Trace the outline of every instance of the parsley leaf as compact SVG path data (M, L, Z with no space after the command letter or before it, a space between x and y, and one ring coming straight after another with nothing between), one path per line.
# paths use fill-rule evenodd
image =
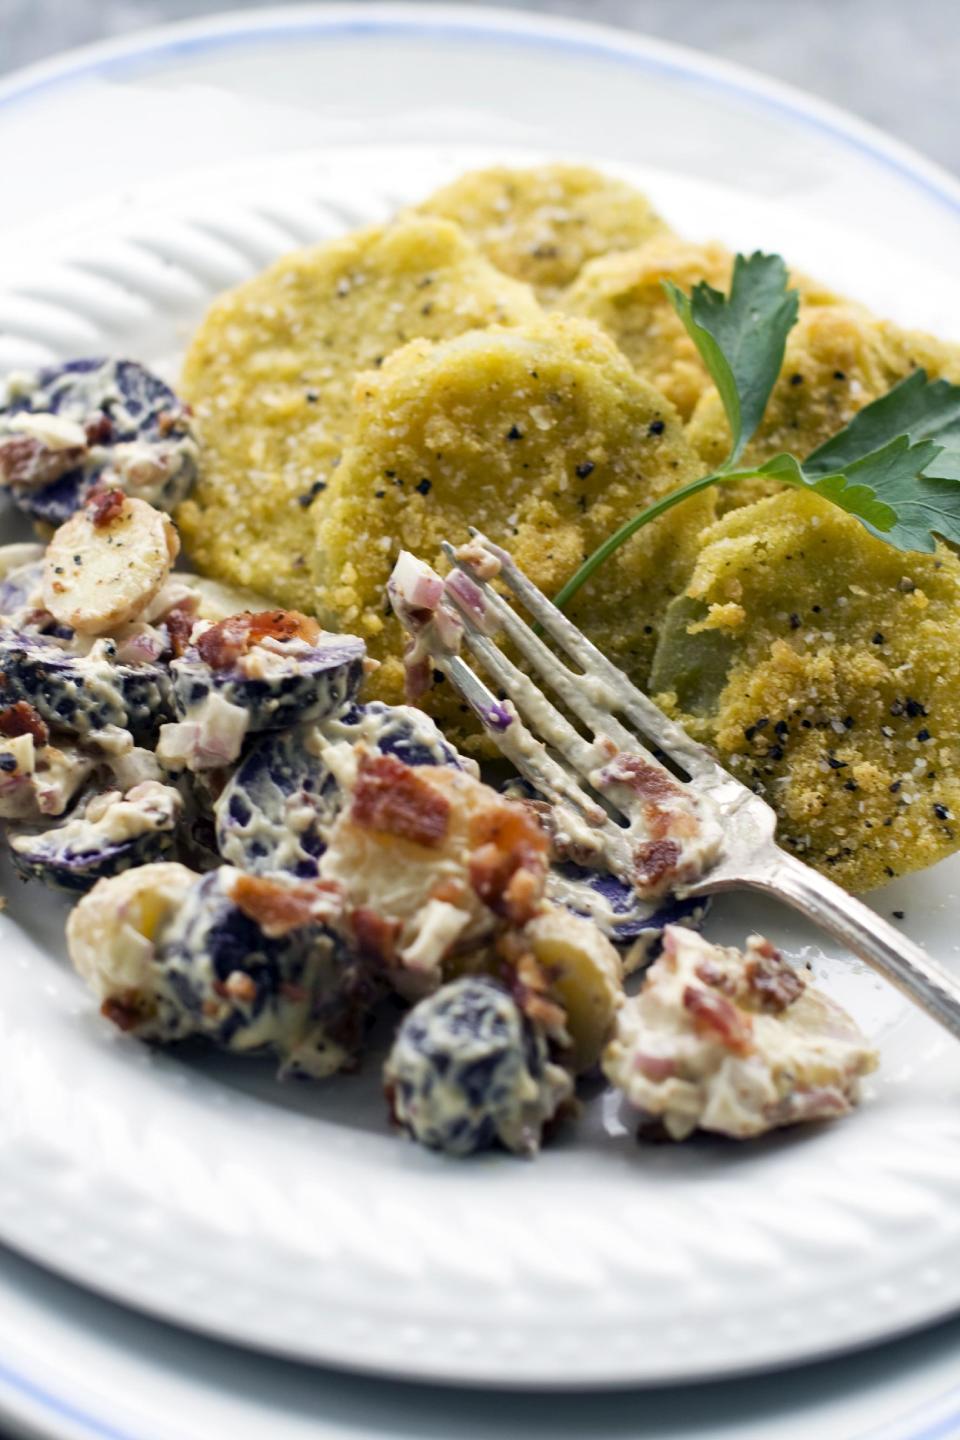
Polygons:
M936 535L960 544L960 485L956 480L930 476L925 472L941 453L941 447L931 440L914 443L903 433L871 453L848 464L844 471L825 475L810 475L808 464L801 465L792 455L778 455L757 470L795 488L810 490L826 498L860 520L870 532L900 550L934 552Z
M878 399L865 406L843 430L812 452L803 463L806 475L819 476L846 470L849 465L901 435L908 436L911 441L936 440L943 446L956 446L960 455L960 387L944 380L928 381L925 371L920 368Z
M788 273L782 256L757 252L748 258L738 253L735 259L729 297L704 282L697 283L688 297L673 282L664 281L664 288L698 350L720 394L732 435L732 444L724 469L735 464L759 425L782 365L787 335L797 320L799 293L787 289Z
M625 523L585 560L554 600L561 609L605 560L638 530L695 493L714 485L765 475L785 485L814 492L858 519L870 533L902 551L933 552L937 536L960 546L960 386L944 380L930 381L920 369L858 412L851 422L802 461L785 452L756 467L737 469L737 463L759 425L782 366L787 336L797 317L798 295L787 289L788 272L781 256L756 253L750 257L736 256L729 297L701 281L687 296L668 280L663 285L717 387L732 433L731 451L719 469L674 490Z

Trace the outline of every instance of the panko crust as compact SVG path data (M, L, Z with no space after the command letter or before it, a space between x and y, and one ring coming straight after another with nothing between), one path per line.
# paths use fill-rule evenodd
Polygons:
M802 306L799 320L788 338L784 363L757 434L744 453L743 464L758 464L786 450L802 459L848 424L857 412L922 365L930 378L944 378L960 384L960 347L918 332L904 330L890 322L878 320L862 307L845 301L808 308ZM703 394L690 421L687 437L711 470L724 461L729 444L729 432L718 393L711 390ZM722 487L717 509L722 512L780 490L776 482L757 479Z
M714 746L723 764L767 799L779 814L778 842L851 890L867 890L897 876L932 865L957 849L960 808L960 559L942 544L934 555L905 554L870 536L855 519L815 495L787 491L729 514L710 529L686 593L667 617L651 679L660 702L696 736Z
M586 265L572 286L556 302L561 311L591 319L613 338L642 376L667 396L687 422L701 398L713 385L696 349L662 286L667 279L687 293L702 280L723 291L729 290L734 254L716 242L694 243L667 233L655 236L636 249L597 258ZM790 280L800 291L802 305L821 305L837 299L819 283L794 274Z
M533 286L542 304L552 304L589 259L634 247L667 228L644 195L625 183L586 166L550 164L530 168L494 167L465 174L433 194L418 207L421 213L438 215L457 222L501 271Z
M413 337L444 338L481 325L530 321L541 312L529 289L503 275L483 257L454 224L435 218L411 217L384 227L371 227L332 242L293 253L214 302L195 335L185 361L181 389L194 408L201 451L201 476L191 498L176 515L189 554L204 572L231 583L256 589L283 605L311 612L315 606L310 509L321 504L351 422L351 401L356 372L374 365Z
M384 609L384 588L399 549L405 548L446 572L440 541L465 539L471 523L508 548L532 580L551 595L571 576L586 556L627 518L699 473L676 412L660 394L640 379L609 339L588 322L556 316L513 331L493 329L435 345L415 341L358 382L356 425L319 524L319 543L329 575L338 577L322 590L325 609L336 624L362 634L373 657L386 662L370 681L376 697L396 702L402 694L402 636L398 622ZM616 553L570 605L570 614L614 660L643 681L652 655L657 624L670 598L681 590L695 561L698 533L712 516L712 500L706 492L649 526ZM425 701L435 708L443 687Z

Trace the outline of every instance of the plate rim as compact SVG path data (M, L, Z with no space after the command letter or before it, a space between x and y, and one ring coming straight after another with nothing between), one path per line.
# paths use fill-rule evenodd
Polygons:
M800 121L814 117L831 135L893 168L937 197L960 219L960 184L946 170L839 108L805 95L801 90L755 75L750 70L674 44L591 23L546 16L526 16L496 8L449 5L340 3L233 12L139 32L134 36L75 49L51 60L19 70L0 83L0 107L37 95L50 86L103 71L105 65L137 63L178 55L198 41L212 50L234 39L263 39L266 32L282 39L305 27L312 35L344 29L372 32L390 29L417 35L446 27L446 34L498 33L508 40L514 37L571 39L615 56L628 52L638 60L710 81L716 76L741 95L784 108ZM794 1361L784 1358L715 1373L731 1377L818 1359L822 1354L862 1348L881 1338L921 1328L957 1307L949 1302L942 1310L891 1331L879 1326L874 1337L859 1338L846 1347L811 1352ZM638 1388L677 1381L602 1379L571 1382L473 1379L472 1384L554 1391L571 1388L596 1390L630 1384ZM357 1373L395 1373L374 1360L368 1364L343 1358L329 1362ZM131 1300L83 1279L80 1283L121 1303L144 1309L139 1300ZM461 1385L464 1380L427 1371L421 1377L446 1385ZM705 1372L686 1379L691 1384L712 1377ZM70 1274L52 1265L53 1274ZM262 1351L263 1343L247 1342ZM186 1324L178 1315L173 1323ZM231 1342L245 1344L242 1336Z

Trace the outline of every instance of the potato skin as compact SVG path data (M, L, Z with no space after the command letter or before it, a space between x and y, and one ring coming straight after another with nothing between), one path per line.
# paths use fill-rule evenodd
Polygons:
M512 331L494 328L438 344L413 342L357 383L355 433L337 473L317 532L330 581L322 589L325 619L363 635L373 656L386 662L371 679L370 691L389 702L400 699L402 638L398 622L384 610L384 587L400 547L446 570L439 542L464 540L471 523L511 550L521 568L547 593L554 593L609 534L650 502L698 475L677 414L662 396L638 377L610 340L588 322L556 316ZM569 613L614 660L643 681L655 642L654 629L672 595L682 588L695 558L698 533L712 516L712 497L705 492L649 526L619 550L572 603Z
M542 304L551 305L591 258L638 246L650 236L668 229L643 194L624 182L584 166L551 164L528 168L496 167L467 173L436 192L418 207L421 213L441 216L459 223L490 260L503 272L532 285Z
M412 217L384 227L374 227L284 257L261 274L215 300L196 333L183 366L182 392L194 407L201 452L201 476L191 499L179 507L177 518L187 551L203 572L230 583L259 590L285 606L312 612L316 602L309 509L321 504L350 425L355 372L376 364L413 336L441 338L495 322L509 324L536 318L540 310L529 289L498 272L470 243L456 226L440 219Z
M695 735L714 746L723 764L772 803L779 814L778 843L852 890L868 890L894 877L931 865L957 848L960 811L960 559L943 544L934 555L905 554L870 536L856 520L815 495L786 491L729 514L709 529L685 596L668 615L652 674L659 701Z

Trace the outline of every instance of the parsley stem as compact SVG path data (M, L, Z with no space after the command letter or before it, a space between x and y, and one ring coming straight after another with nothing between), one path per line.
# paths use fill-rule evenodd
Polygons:
M753 469L742 471L720 471L711 473L685 485L665 496L626 522L594 551L554 597L554 604L561 609L591 577L600 566L638 530L688 498L713 485L750 477L756 473Z

